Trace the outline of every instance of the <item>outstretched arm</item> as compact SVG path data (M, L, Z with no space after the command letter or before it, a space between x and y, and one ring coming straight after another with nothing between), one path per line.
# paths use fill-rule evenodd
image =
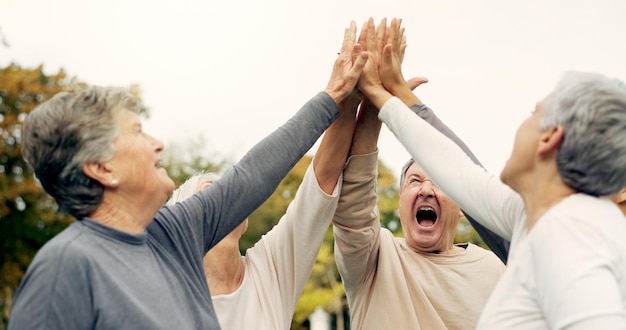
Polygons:
M482 165L471 151L458 136L443 123L430 108L423 104L415 104L409 108L414 112L435 128L457 144L477 165ZM501 237L485 227L477 221L468 213L464 210L462 210L467 219L482 239L495 254L500 258L502 262L506 264L507 261L510 242Z
M355 124L355 118L359 99L358 95L353 94L340 103L340 115L325 132L312 164L307 170L293 201L289 205L285 214L275 226L252 248L247 251L248 261L256 269L269 274L275 273L275 280L264 281L267 290L274 292L278 299L263 302L269 304L282 303L285 307L272 312L282 312L275 317L283 320L283 328L288 327L298 300L310 275L321 246L338 203L341 186L340 179L350 146Z
M350 153L343 174L343 179L339 201L333 220L333 230L335 241L335 257L338 269L342 277L349 301L356 289L368 276L373 269L378 255L378 237L380 230L379 214L376 208L377 194L376 190L377 168L377 137L380 130L381 124L377 117L376 110L362 103L360 108Z
M356 123L355 119L361 95L354 87L350 94L339 103L340 115L336 121L326 131L314 158L314 172L320 187L326 194L331 194L336 186L346 161L349 152ZM343 47L348 49L353 48L356 43L356 23L352 21L350 27L346 29Z
M378 237L380 230L379 214L376 208L377 195L376 190L377 166L377 141L382 124L377 117L377 110L368 101L363 101L359 109L356 126L349 154L349 158L343 173L343 182L338 206L333 219L333 231L335 239L335 256L338 268L343 280L349 300L351 300L356 289L365 279L370 278L368 274L373 271L378 254ZM359 42L367 51L369 47L375 47L375 38L368 39L365 26L359 38Z
M379 74L378 80L370 73L381 70L382 65L374 63L378 56L370 56L364 70L358 85L361 90L379 110L378 116L389 128L430 177L465 211L478 217L484 226L508 241L512 238L514 226L519 225L516 221L524 212L522 199L495 176L489 174L479 165L473 162L463 150L450 139L413 113L398 97L394 97L383 85ZM383 46L383 61L389 61L394 43ZM372 23L367 30L373 30ZM400 95L403 91L395 91Z
M180 203L185 206L182 210L176 205L161 212L174 212L171 217L181 219L191 219L185 222L190 228L180 230L186 234L194 233L203 251L198 251L200 257L230 232L246 218L271 195L280 182L302 156L310 149L320 136L338 116L341 109L338 106L354 89L367 59L367 54L361 50L361 46L350 41L350 37L345 37L341 52L334 63L330 79L324 91L319 93L308 102L288 121L256 145L227 173L219 180L196 196ZM346 35L356 30L356 24L351 22L351 27L346 30ZM200 229L197 219L204 219ZM161 228L155 225L155 236ZM184 225L180 220L176 226Z
M215 221L210 221L208 225L214 225L218 233L213 239L213 245L226 235L271 195L283 178L295 164L312 146L323 132L335 119L337 115L337 107L354 89L367 59L367 53L363 52L361 46L355 43L351 35L356 33L356 23L352 22L344 34L344 39L341 51L334 63L330 79L322 95L318 95L285 124L279 128L249 151L233 169L230 173L233 177L224 176L224 182L228 179L236 179L223 186L229 188L224 190L234 191L222 200L226 205L221 205L220 210L229 210L219 214L226 217L224 224L217 225ZM240 187L239 192L231 187ZM333 102L328 102L327 97L331 98ZM220 179L217 186L222 186Z
M390 99L392 95L382 84L380 73L380 55L385 44L386 23L386 19L383 20L377 29L372 18L367 20L362 29L359 42L363 44L369 54L362 73L358 82L358 88L376 109L380 109L386 101Z
M466 144L450 129L442 122L430 108L423 104L419 98L415 95L406 83L401 71L401 64L406 46L406 39L404 35L404 29L400 27L401 23L401 19L392 19L390 28L388 30L388 38L387 43L384 47L380 72L381 80L383 86L407 105L415 113L458 145L472 160L476 164L482 166L480 162ZM463 210L465 216L483 240L496 255L506 264L510 242L504 239L482 225L478 222L469 214Z

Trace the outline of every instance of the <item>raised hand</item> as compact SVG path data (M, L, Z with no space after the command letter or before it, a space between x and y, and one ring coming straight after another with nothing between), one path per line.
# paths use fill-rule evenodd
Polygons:
M402 19L393 18L389 27L387 40L382 50L382 57L380 71L380 78L383 85L388 91L395 95L398 91L399 88L406 88L405 81L402 74L401 67L406 47L406 38L404 35L404 28L401 28Z
M371 103L378 109L392 96L384 87L380 79L380 70L382 51L385 44L387 25L386 18L376 27L372 18L369 18L364 24L359 37L359 42L367 52L369 56L366 64L358 84L358 88Z
M422 103L416 95L411 91L420 84L428 81L424 78L414 78L405 82L401 69L402 63L407 45L406 40L406 36L404 35L405 29L401 27L402 20L394 18L391 22L390 26L387 30L387 39L382 51L382 57L380 71L380 78L383 85L386 90L403 101L408 106ZM419 79L419 81L414 80Z
M335 61L329 82L324 91L339 105L343 102L346 97L352 93L362 73L368 58L367 52L365 52L360 44L356 43L356 23L352 21L349 27L345 29L343 43L340 54Z
M350 155L359 155L371 153L377 150L377 144L382 124L382 123L378 118L378 109L369 100L364 99L360 105L357 120L357 124L354 135L352 145L350 151ZM421 77L410 78L405 84L411 90L428 81L425 77Z
M359 42L368 53L369 56L358 84L359 89L366 95L383 87L379 74L380 60L382 53L382 48L384 45L384 36L386 29L386 19L382 20L381 24L377 28L374 24L373 18L369 18L363 25L359 38Z

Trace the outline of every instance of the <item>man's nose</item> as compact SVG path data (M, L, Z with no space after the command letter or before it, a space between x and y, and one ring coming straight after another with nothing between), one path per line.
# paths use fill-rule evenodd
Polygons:
M420 196L427 197L433 197L434 195L434 186L432 182L428 180L425 180L422 184L419 192Z

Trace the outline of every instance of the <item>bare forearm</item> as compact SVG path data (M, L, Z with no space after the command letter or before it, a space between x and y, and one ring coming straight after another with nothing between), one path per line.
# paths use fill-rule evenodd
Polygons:
M416 96L408 85L404 81L400 84L394 85L394 87L390 88L390 93L400 99L403 103L409 107L415 105L419 105L423 104L421 100Z
M320 188L326 193L330 195L333 191L343 170L348 154L355 126L356 106L346 105L351 107L354 110L343 111L336 121L329 127L325 133L319 148L314 158L314 170Z

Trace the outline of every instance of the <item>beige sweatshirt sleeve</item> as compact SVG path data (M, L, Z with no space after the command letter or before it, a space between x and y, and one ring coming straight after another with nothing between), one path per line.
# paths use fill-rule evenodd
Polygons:
M380 226L379 213L376 205L377 201L376 187L378 151L370 154L351 156L348 160L344 172L343 183L337 208L333 220L333 227L335 242L335 259L345 287L347 291L358 286L372 274L375 267L378 254Z

